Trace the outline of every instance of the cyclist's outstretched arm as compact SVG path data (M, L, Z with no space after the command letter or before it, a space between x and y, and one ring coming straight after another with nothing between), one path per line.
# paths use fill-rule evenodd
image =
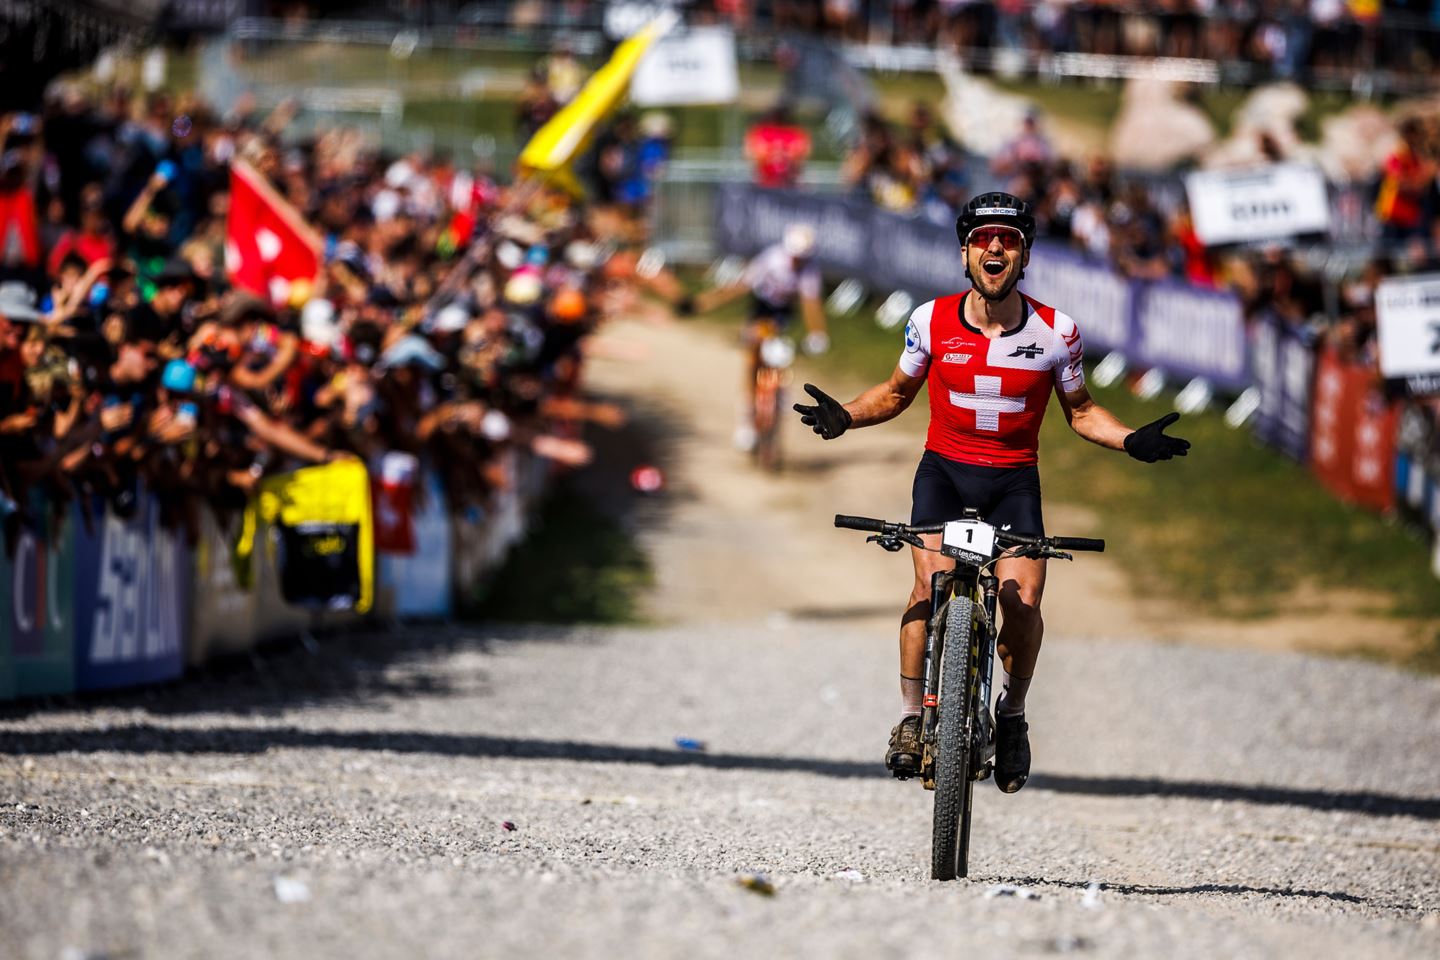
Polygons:
M1108 410L1094 401L1084 384L1067 393L1057 385L1055 391L1061 407L1072 430L1083 438L1108 449L1123 450L1125 437L1133 432Z
M1095 403L1083 385L1068 392L1061 390L1057 383L1056 392L1068 422L1077 434L1101 446L1116 450L1122 450L1135 459L1147 463L1187 456L1190 444L1187 440L1165 434L1164 430L1179 419L1179 413L1171 412L1133 431L1127 427L1105 408Z
M852 420L851 426L855 428L882 423L892 419L909 407L926 381L924 377L914 377L907 374L897 365L888 380L865 391L852 401L844 405Z
M738 299L749 292L749 286L742 282L709 290L695 296L693 302L693 310L697 313L706 313L726 305Z

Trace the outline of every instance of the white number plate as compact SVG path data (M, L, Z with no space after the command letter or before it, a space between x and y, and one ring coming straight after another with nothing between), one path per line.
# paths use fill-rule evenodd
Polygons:
M943 534L943 546L983 556L988 559L994 552L996 529L991 525L979 520L960 520L946 523Z

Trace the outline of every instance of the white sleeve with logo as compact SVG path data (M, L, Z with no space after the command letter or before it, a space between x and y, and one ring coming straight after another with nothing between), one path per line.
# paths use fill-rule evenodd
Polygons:
M901 370L911 377L921 377L928 371L931 355L931 339L930 334L931 320L934 304L934 300L923 303L913 310L905 328L905 347L898 364Z
M1056 382L1064 393L1073 393L1085 388L1085 380L1083 368L1083 345L1078 327L1070 316L1057 310L1054 314L1053 328L1060 341L1054 353L1053 373Z

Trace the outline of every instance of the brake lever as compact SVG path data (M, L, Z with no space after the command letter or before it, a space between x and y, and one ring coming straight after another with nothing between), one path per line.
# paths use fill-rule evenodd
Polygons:
M904 543L897 537L881 535L874 535L867 537L866 542L876 542L883 548L889 552L896 552L902 549Z
M1067 552L1058 551L1048 552L1047 556L1051 558L1069 561L1073 561L1073 555Z

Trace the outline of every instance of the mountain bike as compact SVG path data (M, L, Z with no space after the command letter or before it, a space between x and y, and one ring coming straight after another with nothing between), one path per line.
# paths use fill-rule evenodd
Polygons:
M779 334L774 321L763 321L755 325L753 333L758 343L754 398L755 456L761 467L775 472L781 467L780 432L784 407L784 390L792 378L791 368L796 358L796 345L793 339Z
M1074 559L1068 551L1104 551L1103 539L1026 536L994 527L968 508L958 520L930 525L912 525L837 514L834 526L873 533L867 539L894 553L907 545L928 550L921 535L942 534L939 552L956 561L955 568L932 574L932 612L927 623L921 725L922 759L920 775L925 788L934 791L931 876L939 881L968 876L973 785L990 777L995 753L994 724L990 706L993 662L997 632L996 610L999 582L992 569L1001 557Z

